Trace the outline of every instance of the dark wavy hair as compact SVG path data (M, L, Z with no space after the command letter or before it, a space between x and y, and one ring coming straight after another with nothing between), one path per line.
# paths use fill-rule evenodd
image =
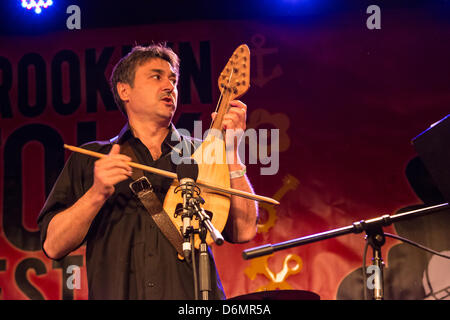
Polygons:
M179 74L179 65L180 63L179 58L173 50L164 43L163 43L146 46L135 46L129 54L120 59L113 69L110 79L110 84L114 99L120 111L127 117L127 116L123 100L120 97L117 90L117 85L119 82L128 84L133 87L134 83L136 68L151 59L158 58L165 60L171 65L177 75Z

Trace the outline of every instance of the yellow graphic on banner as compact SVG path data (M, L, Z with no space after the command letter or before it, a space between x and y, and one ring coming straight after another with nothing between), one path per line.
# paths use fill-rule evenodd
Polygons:
M245 269L244 272L249 279L254 280L258 274L264 275L269 281L269 283L258 288L256 291L275 290L279 289L282 290L288 290L293 289L291 285L287 282L287 278L292 275L299 273L301 271L303 264L302 259L298 255L292 254L288 254L285 258L283 264L282 270L280 272L276 273L271 270L268 265L268 259L274 255L271 255L253 259L250 266Z
M258 233L264 233L268 232L270 228L271 228L275 225L277 218L276 209L274 205L259 202L259 208L265 210L267 213L267 219L262 223L257 225ZM272 198L278 201L280 201L288 191L297 189L300 180L289 174L283 178L283 186L276 192Z
M258 288L257 291L272 290L289 290L294 288L287 282L287 278L292 275L299 273L301 271L303 264L302 260L298 255L292 254L287 254L284 259L281 271L276 273L270 269L268 262L269 258L274 256L273 255L252 259L249 266L243 271L250 280L254 280L258 274L265 276L269 281L269 283ZM258 233L267 233L271 228L275 226L277 219L276 208L272 205L261 203L260 202L259 207L267 212L267 219L262 223L258 224ZM300 181L292 175L288 174L283 179L283 184L279 190L274 194L273 198L279 201L283 198L288 191L297 189Z
M269 75L265 75L264 69L264 56L269 55L278 54L278 48L268 48L264 47L266 40L265 36L260 34L254 34L251 40L253 45L251 49L251 54L255 57L256 63L256 77L252 77L251 82L255 84L261 88L265 86L270 81L283 75L282 67L278 64L274 67Z
M290 145L290 138L288 132L290 125L290 119L288 115L284 113L270 113L264 109L255 109L250 114L248 118L247 127L255 130L264 129L268 130L268 134L271 135L272 129L278 130L278 140L273 141L271 136L267 136L264 140L260 135L258 143L256 146L250 147L250 139L245 139L251 158L249 159L258 159L262 163L267 163L271 160L269 154L271 155L272 146L272 142L276 142L278 144L272 148L279 153L289 150ZM270 150L265 154L260 152L262 147L265 150Z

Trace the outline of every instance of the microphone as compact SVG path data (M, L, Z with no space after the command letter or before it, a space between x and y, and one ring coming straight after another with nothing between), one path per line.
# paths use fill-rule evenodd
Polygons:
M181 162L177 167L177 177L179 181L183 199L183 207L182 220L183 224L182 229L182 235L184 240L182 247L184 256L188 262L189 261L192 250L189 234L191 226L191 221L193 213L193 209L190 203L190 199L194 197L194 194L196 185L195 183L198 177L198 165L194 159L190 158L183 158Z

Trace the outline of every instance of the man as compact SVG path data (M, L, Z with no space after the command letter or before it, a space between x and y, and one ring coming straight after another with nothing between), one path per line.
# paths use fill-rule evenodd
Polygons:
M160 45L154 45L147 47L136 47L115 66L110 81L116 102L128 121L117 137L109 141L87 143L84 148L109 155L99 160L85 155L75 153L71 155L46 202L38 219L43 250L51 259L61 259L85 242L89 293L89 299L194 299L194 290L192 265L186 261L178 259L175 249L130 189L132 169L127 163L132 159L128 156L120 153L123 143L130 145L139 163L165 170L175 172L176 166L171 160L171 155L179 141L172 141L171 136L177 133L171 122L176 109L178 94L177 85L179 66L178 56L170 49ZM257 206L254 201L232 196L229 217L223 233L226 240L233 242L246 242L253 238L256 232ZM239 101L232 101L230 109L223 121L225 129L245 129L246 105ZM250 184L245 175L245 168L235 155L229 166L232 188L253 192ZM161 204L172 181L157 175L146 173ZM224 299L224 293L210 252L212 291L209 298ZM237 154L237 143L233 151ZM186 138L178 136L180 141Z

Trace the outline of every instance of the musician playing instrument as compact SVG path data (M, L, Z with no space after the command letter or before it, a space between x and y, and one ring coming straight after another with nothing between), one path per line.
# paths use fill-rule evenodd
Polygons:
M171 122L176 110L178 94L177 83L179 72L179 59L171 49L161 45L152 45L147 47L136 47L115 66L110 81L116 103L127 119L127 123L114 140L86 143L83 148L109 155L98 160L76 152L71 155L53 188L38 218L42 247L48 258L60 260L86 242L86 261L89 295L90 299L194 299L193 270L191 264L178 258L176 251L129 188L132 170L128 163L132 158L121 153L122 143L129 143L140 163L173 172L177 171L170 154L176 152L175 144L190 140L179 134ZM223 233L226 240L235 243L250 241L256 234L257 206L255 201L231 195L229 215ZM245 166L239 162L236 142L234 150L226 150L232 154L228 167L231 174L230 187L253 193L250 183L245 174ZM239 100L230 101L230 108L223 118L223 129L245 129L247 106ZM173 180L153 174L146 173L156 195L162 204ZM212 299L221 299L225 297L210 250ZM172 136L178 137L178 141L173 141Z

